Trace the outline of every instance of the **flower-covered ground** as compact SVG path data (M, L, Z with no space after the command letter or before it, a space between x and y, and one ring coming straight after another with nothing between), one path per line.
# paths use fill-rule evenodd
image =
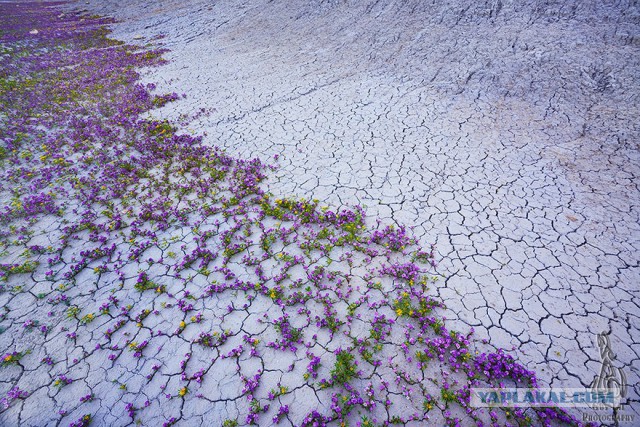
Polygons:
M178 94L155 94L153 85L139 84L137 68L161 65L163 51L152 46L142 49L109 39L105 18L61 12L54 3L4 3L0 3L0 66L1 252L0 391L0 424L5 425L301 425L580 425L579 421L558 409L484 410L469 407L469 387L506 385L537 386L536 376L505 351L495 350L468 334L451 331L441 313L443 304L431 295L438 282L432 270L435 261L432 248L420 248L405 227L366 228L361 207L333 209L316 200L277 199L264 191L262 184L272 170L268 160L234 158L192 136L178 133L172 123L143 118L144 113L178 98Z

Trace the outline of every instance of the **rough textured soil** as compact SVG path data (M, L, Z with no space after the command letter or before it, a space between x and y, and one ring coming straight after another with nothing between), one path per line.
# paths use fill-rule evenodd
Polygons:
M175 119L196 114L201 106L210 113L191 121L187 129L208 134L206 140L242 157L280 156L280 166L269 186L274 193L319 198L335 205L360 203L385 222L410 225L424 242L435 242L443 285L435 289L449 307L448 318L455 318L498 346L518 348L531 367L547 367L538 374L551 385L588 386L601 365L595 334L610 331L613 348L633 387L638 385L640 249L640 108L640 12L635 2L475 2L451 1L441 5L419 1L297 1L282 2L254 1L93 2L90 9L122 19L113 36L128 40L165 33L171 64L149 73L147 80L161 83L161 88L187 94L187 99L168 105L158 115Z
M510 349L527 368L536 370L542 386L589 387L602 364L596 334L609 332L616 365L624 371L629 385L626 412L640 417L640 23L640 8L635 1L524 1L464 1L430 2L414 0L305 1L229 0L140 1L93 0L70 5L118 19L112 37L140 45L162 34L169 64L143 72L144 81L157 83L158 91L183 93L187 96L150 113L182 124L182 131L205 136L204 144L221 147L237 158L277 159L278 169L270 174L266 186L277 196L316 198L333 207L363 204L370 225L407 225L425 246L434 242L439 280L430 290L447 305L445 316L459 332L471 331L495 347ZM224 378L207 397L216 404L180 410L180 422L203 423L243 412ZM289 378L283 358L266 383L288 383L291 403L313 408L323 399ZM253 306L243 318L227 320L229 324L247 324L272 308ZM104 414L103 423L117 423L124 411ZM186 350L174 346L168 356L178 361ZM328 352L335 350L328 338L321 346ZM167 387L179 390L174 376ZM122 373L136 382L136 372Z

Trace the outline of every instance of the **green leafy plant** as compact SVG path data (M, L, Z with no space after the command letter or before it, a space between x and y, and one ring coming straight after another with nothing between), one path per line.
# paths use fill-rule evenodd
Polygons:
M336 362L330 373L333 381L339 384L345 384L357 376L357 368L355 364L355 357L349 351L343 350L339 350L336 356Z

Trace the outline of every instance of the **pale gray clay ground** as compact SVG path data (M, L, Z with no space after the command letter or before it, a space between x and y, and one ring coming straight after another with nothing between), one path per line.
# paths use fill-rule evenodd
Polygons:
M640 11L635 1L468 1L370 0L328 1L206 0L142 1L93 0L72 5L118 19L113 37L140 45L162 33L170 64L144 73L144 80L157 83L159 91L184 93L187 97L155 111L154 115L183 123L184 131L207 135L204 140L242 158L279 159L267 187L277 195L317 198L333 206L363 204L370 219L411 226L423 244L436 243L438 273L444 277L433 290L448 304L447 315L462 332L474 328L478 337L488 339L491 345L511 349L528 368L536 370L544 386L588 387L601 367L595 334L609 332L617 366L625 371L629 387L629 413L640 414L640 254ZM221 379L219 394L226 393Z

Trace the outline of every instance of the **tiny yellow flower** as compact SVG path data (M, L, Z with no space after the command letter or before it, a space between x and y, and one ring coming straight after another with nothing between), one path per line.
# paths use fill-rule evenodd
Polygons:
M402 316L403 312L403 310L399 308L396 311L397 316Z
M180 328L183 329L186 327L186 323L183 321L181 321L179 325Z
M185 396L188 390L187 391L187 387L184 387L179 390L179 394L181 397Z

